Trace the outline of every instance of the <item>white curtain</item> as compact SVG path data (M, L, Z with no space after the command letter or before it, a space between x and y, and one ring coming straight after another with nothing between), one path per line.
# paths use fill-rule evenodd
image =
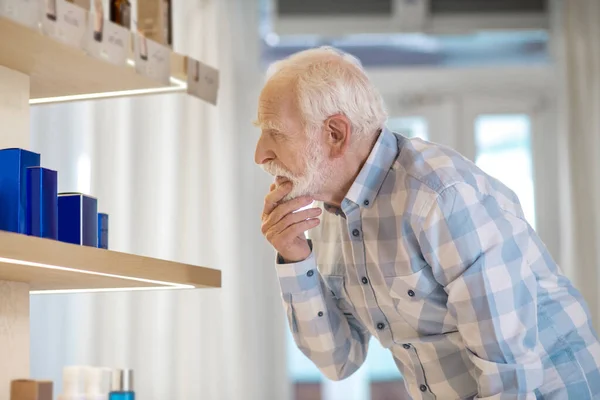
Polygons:
M551 4L552 16L552 39L559 89L557 97L557 108L560 157L558 161L560 174L556 180L561 183L562 233L561 253L563 257L562 264L588 302L596 329L600 329L600 295L598 289L600 282L600 96L600 2L596 0L581 0L571 1L553 0Z
M175 2L176 49L220 68L221 88L217 108L185 95L162 95L34 107L32 111L32 148L42 154L42 165L59 171L59 191L80 191L98 197L100 211L110 214L110 247L114 250L196 264L223 270L223 288L180 292L170 291L154 292L39 295L31 297L32 376L56 381L55 395L60 393L62 366L80 364L134 368L137 398L147 400L229 399L286 400L289 395L285 350L285 322L274 271L273 253L260 234L260 211L270 179L253 162L253 152L258 134L251 124L262 79L258 59L258 8L256 0L183 0Z

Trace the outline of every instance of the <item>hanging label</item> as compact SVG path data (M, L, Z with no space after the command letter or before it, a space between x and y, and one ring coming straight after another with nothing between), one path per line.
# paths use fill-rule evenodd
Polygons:
M138 33L134 33L134 40L135 67L137 73L166 85L170 85L171 57L171 50L167 47L149 39Z
M86 31L87 17L87 11L80 7L64 0L46 0L44 10L42 17L42 32L46 35L65 44L78 48L83 48L84 39Z
M219 71L216 69L201 62L188 57L187 60L187 93L202 99L216 106L219 86Z
M39 29L40 7L42 3L38 0L0 0L0 15L19 23L34 29Z
M125 65L127 62L128 50L130 47L130 32L127 28L106 20L102 20L100 15L92 14L88 26L84 46L87 53L96 58L104 60L117 65Z

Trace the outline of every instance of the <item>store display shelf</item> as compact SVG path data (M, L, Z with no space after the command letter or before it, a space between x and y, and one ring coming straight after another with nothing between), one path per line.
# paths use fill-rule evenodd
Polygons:
M185 92L187 88L185 65L186 56L171 52L171 69L170 86L137 73L131 57L126 65L116 65L98 58L94 58L81 49L64 44L35 30L0 15L0 65L30 76L30 104L34 104L137 95L155 93Z
M30 292L35 294L78 291L79 292L126 290L170 289L220 288L221 284L221 271L213 269L96 248L69 244L53 240L0 231L0 281L22 282L29 285Z

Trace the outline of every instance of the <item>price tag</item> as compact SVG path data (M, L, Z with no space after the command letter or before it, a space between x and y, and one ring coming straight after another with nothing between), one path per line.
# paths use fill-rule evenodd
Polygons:
M216 69L203 63L188 57L187 66L187 92L192 95L202 99L212 104L216 105L217 101L219 85L219 71Z
M136 72L153 80L160 82L165 85L169 85L170 81L171 61L170 62L171 50L167 47L146 38L137 32L134 36L134 46L135 64Z
M64 0L56 0L53 4L53 0L46 0L46 6L42 18L42 32L46 35L73 47L82 48L83 46L87 23L87 11L80 7Z
M34 29L39 29L41 0L0 0L0 15L19 23Z
M86 52L92 56L118 65L125 65L127 61L128 50L130 45L130 34L128 29L112 22L106 20L96 19L95 15L91 15L86 35L84 47Z

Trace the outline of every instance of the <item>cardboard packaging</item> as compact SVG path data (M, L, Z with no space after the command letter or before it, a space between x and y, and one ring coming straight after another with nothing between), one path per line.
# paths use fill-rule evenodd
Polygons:
M98 213L98 248L108 249L109 231L109 218L108 214L104 213Z
M67 0L67 1L76 5L86 10L86 11L90 11L90 0Z
M97 202L96 198L79 193L59 193L58 198L59 226L58 233L59 241L80 245L93 247L97 247L98 243L98 231L97 227L98 221Z
M40 167L40 154L17 148L0 150L0 211L0 230L24 234L26 233L27 193L27 184L26 179L28 167Z
M147 38L157 43L171 48L173 43L172 16L172 0L131 0L132 22L131 28L134 32L138 32ZM113 1L124 1L122 0L110 0Z
M39 381L27 379L20 379L11 381L11 387L10 400L52 400L53 392L53 381Z
M56 171L40 167L31 167L27 169L27 198L26 233L29 235L56 240L58 239L58 175Z
M72 47L79 49L83 49L83 40L87 29L89 9L89 5L78 0L44 0L45 7L41 21L41 30L44 35Z

